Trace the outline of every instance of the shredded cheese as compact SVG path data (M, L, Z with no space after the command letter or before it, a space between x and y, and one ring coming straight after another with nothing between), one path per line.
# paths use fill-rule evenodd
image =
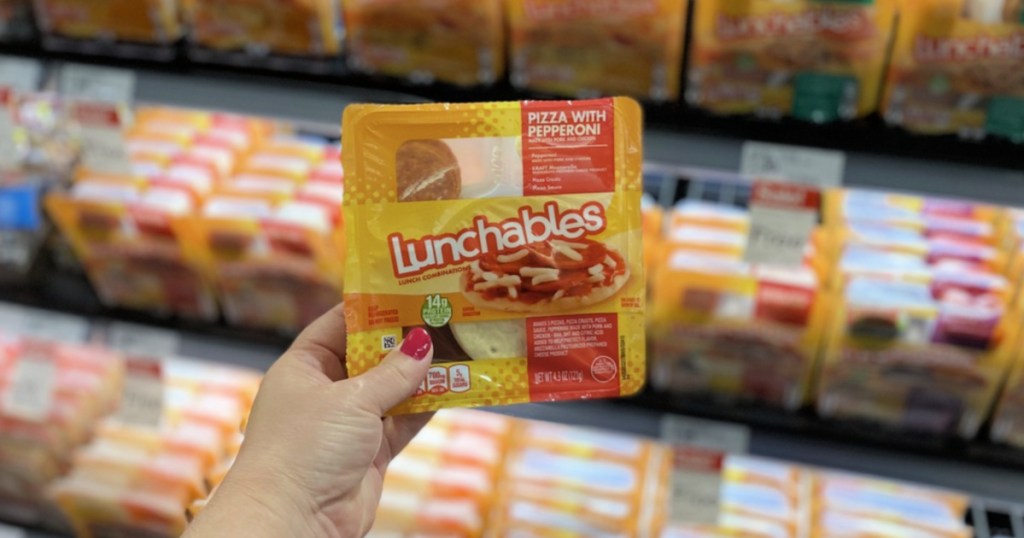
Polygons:
M540 275L533 278L531 282L533 286L535 286L546 283L550 282L554 282L558 280L558 275Z
M518 297L518 292L516 288L514 287L509 287L507 288L509 297L513 299L517 299Z
M512 254L505 255L501 255L497 256L497 261L500 263L510 263L518 261L526 257L529 253L529 251L524 249L525 250L520 250Z
M614 270L617 266L617 262L610 256L606 256L606 257L603 263Z
M475 291L483 291L494 288L501 287L507 287L518 286L522 284L522 281L520 277L513 275L501 277L496 280L479 283L473 286Z
M552 248L554 252L559 253L574 261L582 261L583 257L580 253L566 245L560 242L552 241Z
M499 276L495 273L491 272L483 272L481 275L484 281L494 281L498 280Z
M552 298L552 301L556 301L560 299L565 296L565 291L563 290L558 290Z
M589 282L594 283L600 283L604 281L605 277L602 275L592 275L588 280Z
M479 260L474 260L470 265L471 270L475 276L480 276L478 275L483 272L480 266Z
M600 264L590 267L588 271L590 275L602 275L604 270L604 266Z
M520 274L524 277L535 277L545 275L554 275L557 277L559 273L559 270L554 268L544 268L528 267L524 267L520 270Z

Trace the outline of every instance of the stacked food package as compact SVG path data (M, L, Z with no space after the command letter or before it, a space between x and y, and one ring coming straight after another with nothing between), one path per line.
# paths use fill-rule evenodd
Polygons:
M34 0L35 14L39 26L45 34L76 39L115 40L119 41L165 45L174 43L185 34L178 0Z
M504 73L505 51L503 6L501 0L345 0L344 5L348 64L360 71L405 77L416 82L439 81L461 85L494 84Z
M74 449L90 438L100 419L117 405L122 375L120 356L107 350L88 346L48 343L27 339L0 335L0 512L5 520L31 524L49 524L60 529L61 525L46 490L50 483L68 470Z
M999 233L1002 210L982 204L871 191L846 190L830 193L825 216L836 268L831 285L833 299L817 408L822 415L875 421L909 430L973 437L989 412L1016 350L1019 316L1014 305L1015 285L1006 278L1007 256Z
M581 97L593 97L601 95L625 95L657 101L675 100L679 94L686 7L685 0L638 0L628 1L606 0L514 0L507 3L510 32L510 77L513 85L553 94Z
M441 412L430 423L389 467L375 525L369 536L393 537L412 536L444 536L477 537L483 534L488 515L493 508L505 451L514 427L514 421L497 415L475 412Z
M340 11L337 0L184 0L184 10L190 29L190 39L193 44L206 49L223 52L244 52L257 56L274 55L324 57L336 56L340 53L342 37Z
M202 271L202 251L189 240L188 217L196 212L221 178L232 171L236 161L249 149L265 127L261 122L231 116L163 109L142 109L125 142L133 171L129 174L97 173L82 167L70 191L52 193L47 199L48 212L78 256L102 301L107 305L208 320L217 318L217 308L208 282Z
M1015 358L998 404L995 410L990 430L991 439L998 442L1005 443L1018 447L1024 447L1024 338L1018 338ZM1014 209L1008 211L1003 222L1004 246L1009 252L1010 261L1007 276L1018 285L1017 308L1024 308L1024 297L1021 297L1020 280L1024 270L1024 210Z
M695 3L686 100L691 105L722 114L755 114L768 117L788 116L818 123L862 117L876 110L890 44L894 29L897 2L893 0L869 0L852 2L843 0L706 0Z
M181 535L186 525L186 510L192 502L206 496L208 484L220 475L222 465L234 457L240 444L240 429L251 407L261 377L257 372L181 359L163 360L163 412L157 427L133 425L111 416L102 422L94 439L76 452L70 473L52 486L50 492L79 536L142 536L165 537Z
M340 229L343 192L339 148L320 141L309 141L294 137L274 137L259 143L241 162L236 172L215 188L196 220L196 242L201 246L226 319L232 325L289 332L297 332L341 301L343 258L343 247Z
M0 42L7 41L19 41L28 39L32 36L33 24L31 18L31 10L32 8L30 0L0 0Z
M492 536L654 536L663 525L667 516L668 476L671 463L670 452L667 448L642 439L592 430L535 422L523 422L513 439L505 462L497 506L488 528Z
M969 538L974 535L963 519L968 509L968 497L954 493L868 477L803 467L783 462L748 456L727 456L722 470L718 524L713 526L672 525L662 534L662 538L723 538L740 536L751 538L843 537L858 538L890 538L900 536L913 536L941 538Z
M898 36L894 46L886 91L883 113L888 122L918 133L931 134L955 134L972 140L992 135L1020 142L1024 141L1024 58L1020 44L1024 31L1024 10L1019 2L1012 0L906 0L901 6Z
M648 331L651 339L652 386L661 390L733 400L750 400L791 409L799 408L809 396L810 385L825 324L826 296L821 276L815 268L820 254L811 247L802 266L789 268L743 262L749 226L748 210L733 206L687 199L679 203L668 215L668 225L651 290L652 297Z

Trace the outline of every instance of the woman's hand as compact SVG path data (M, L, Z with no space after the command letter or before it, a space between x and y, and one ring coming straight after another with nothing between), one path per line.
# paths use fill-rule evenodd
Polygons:
M429 334L417 328L377 367L356 378L348 378L344 360L346 334L342 307L338 307L310 325L267 373L256 400L238 459L207 507L186 531L189 538L236 536L259 537L359 537L369 532L382 491L384 473L389 463L430 419L429 415L382 417L393 407L412 396L426 376L434 352Z

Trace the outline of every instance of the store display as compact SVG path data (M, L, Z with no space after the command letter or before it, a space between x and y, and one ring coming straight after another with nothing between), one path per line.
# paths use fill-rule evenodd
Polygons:
M353 376L372 368L412 328L426 325L433 334L436 363L418 394L395 412L415 412L455 406L475 406L630 395L642 388L644 373L644 274L642 262L640 110L634 101L620 98L585 101L384 106L355 104L345 110L343 130L346 183L345 215L348 246L345 296L348 337L347 369Z
M496 83L504 74L505 53L504 16L502 0L344 0L348 64L356 70L402 77L421 83L439 81L465 86Z
M872 0L853 2L838 0L741 0L708 0L695 3L686 101L693 106L721 114L753 114L774 118L786 116L817 123L860 118L876 110L890 43L893 36L897 2L893 0Z
M1024 142L1024 56L1021 52L1020 41L1024 32L1024 12L1019 2L1011 0L912 0L903 3L886 90L884 116L888 122L921 134L955 134L968 139L979 139L989 135L1007 138L1015 142Z
M275 55L319 57L332 57L340 54L342 36L339 0L184 0L185 17L190 27L190 40L193 45L214 51L227 52L243 52L256 57Z
M34 0L36 20L44 34L67 38L108 41L119 41L150 44L169 45L179 40L184 34L178 0Z
M652 299L648 330L651 339L652 387L676 393L716 397L734 401L749 400L794 410L803 405L811 394L810 387L824 333L828 306L824 282L815 271L812 253L803 267L774 267L742 261L750 218L746 210L737 206L684 199L669 214L669 226L651 290Z
M831 279L834 298L817 405L821 415L876 421L908 430L973 437L989 412L1015 355L1020 321L1014 302L1017 287L1004 276L1006 260L998 233L1002 210L982 204L871 191L848 190L831 193L825 217L838 265Z
M605 95L626 95L654 101L676 100L679 94L686 11L686 0L583 1L579 0L512 0L507 3L509 28L510 79L514 86L564 96L587 98Z

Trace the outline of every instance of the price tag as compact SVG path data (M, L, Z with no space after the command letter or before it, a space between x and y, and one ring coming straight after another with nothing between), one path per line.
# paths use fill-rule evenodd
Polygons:
M0 56L0 86L6 86L17 92L24 93L32 92L38 89L42 73L42 64L37 61L23 58L7 56Z
M89 324L85 319L66 314L7 304L0 304L0 331L15 336L20 336L50 342L73 343L81 343L86 341L89 334Z
M14 90L10 87L0 84L0 170L9 170L16 169L19 165L19 158L15 142L15 131L16 123L14 113Z
M817 223L821 194L816 188L801 185L784 183L758 182L754 186L750 204L750 229L744 259L749 263L796 267L801 265L813 230Z
M109 327L107 343L111 347L129 355L136 355L150 357L167 357L177 355L180 343L180 338L178 334L172 331L127 323L115 322Z
M712 526L717 525L719 518L722 481L721 473L724 457L723 452L697 447L676 446L673 450L673 469L671 479L671 487L670 522L676 524L707 525Z
M27 420L39 422L47 419L53 407L56 385L57 368L52 358L43 354L30 351L18 359L15 365L11 380L7 390L4 394L4 409L6 413Z
M130 175L133 171L125 139L123 116L118 106L102 103L77 103L73 109L73 118L80 124L82 139L82 163L86 169L98 173L116 175Z
M715 421L674 415L666 415L661 421L661 438L670 445L681 445L709 449L727 453L740 454L747 453L749 449L750 437L750 430L746 426Z
M742 152L741 173L747 177L791 181L826 188L837 187L842 184L845 168L845 156L843 152L749 141L744 144Z
M126 361L125 377L122 389L121 399L116 418L124 424L147 428L159 428L163 414L164 400L163 368L160 360L140 357L128 357Z
M72 64L68 64L61 69L59 86L63 96L69 100L111 103L130 107L134 99L136 80L134 72L126 70Z

